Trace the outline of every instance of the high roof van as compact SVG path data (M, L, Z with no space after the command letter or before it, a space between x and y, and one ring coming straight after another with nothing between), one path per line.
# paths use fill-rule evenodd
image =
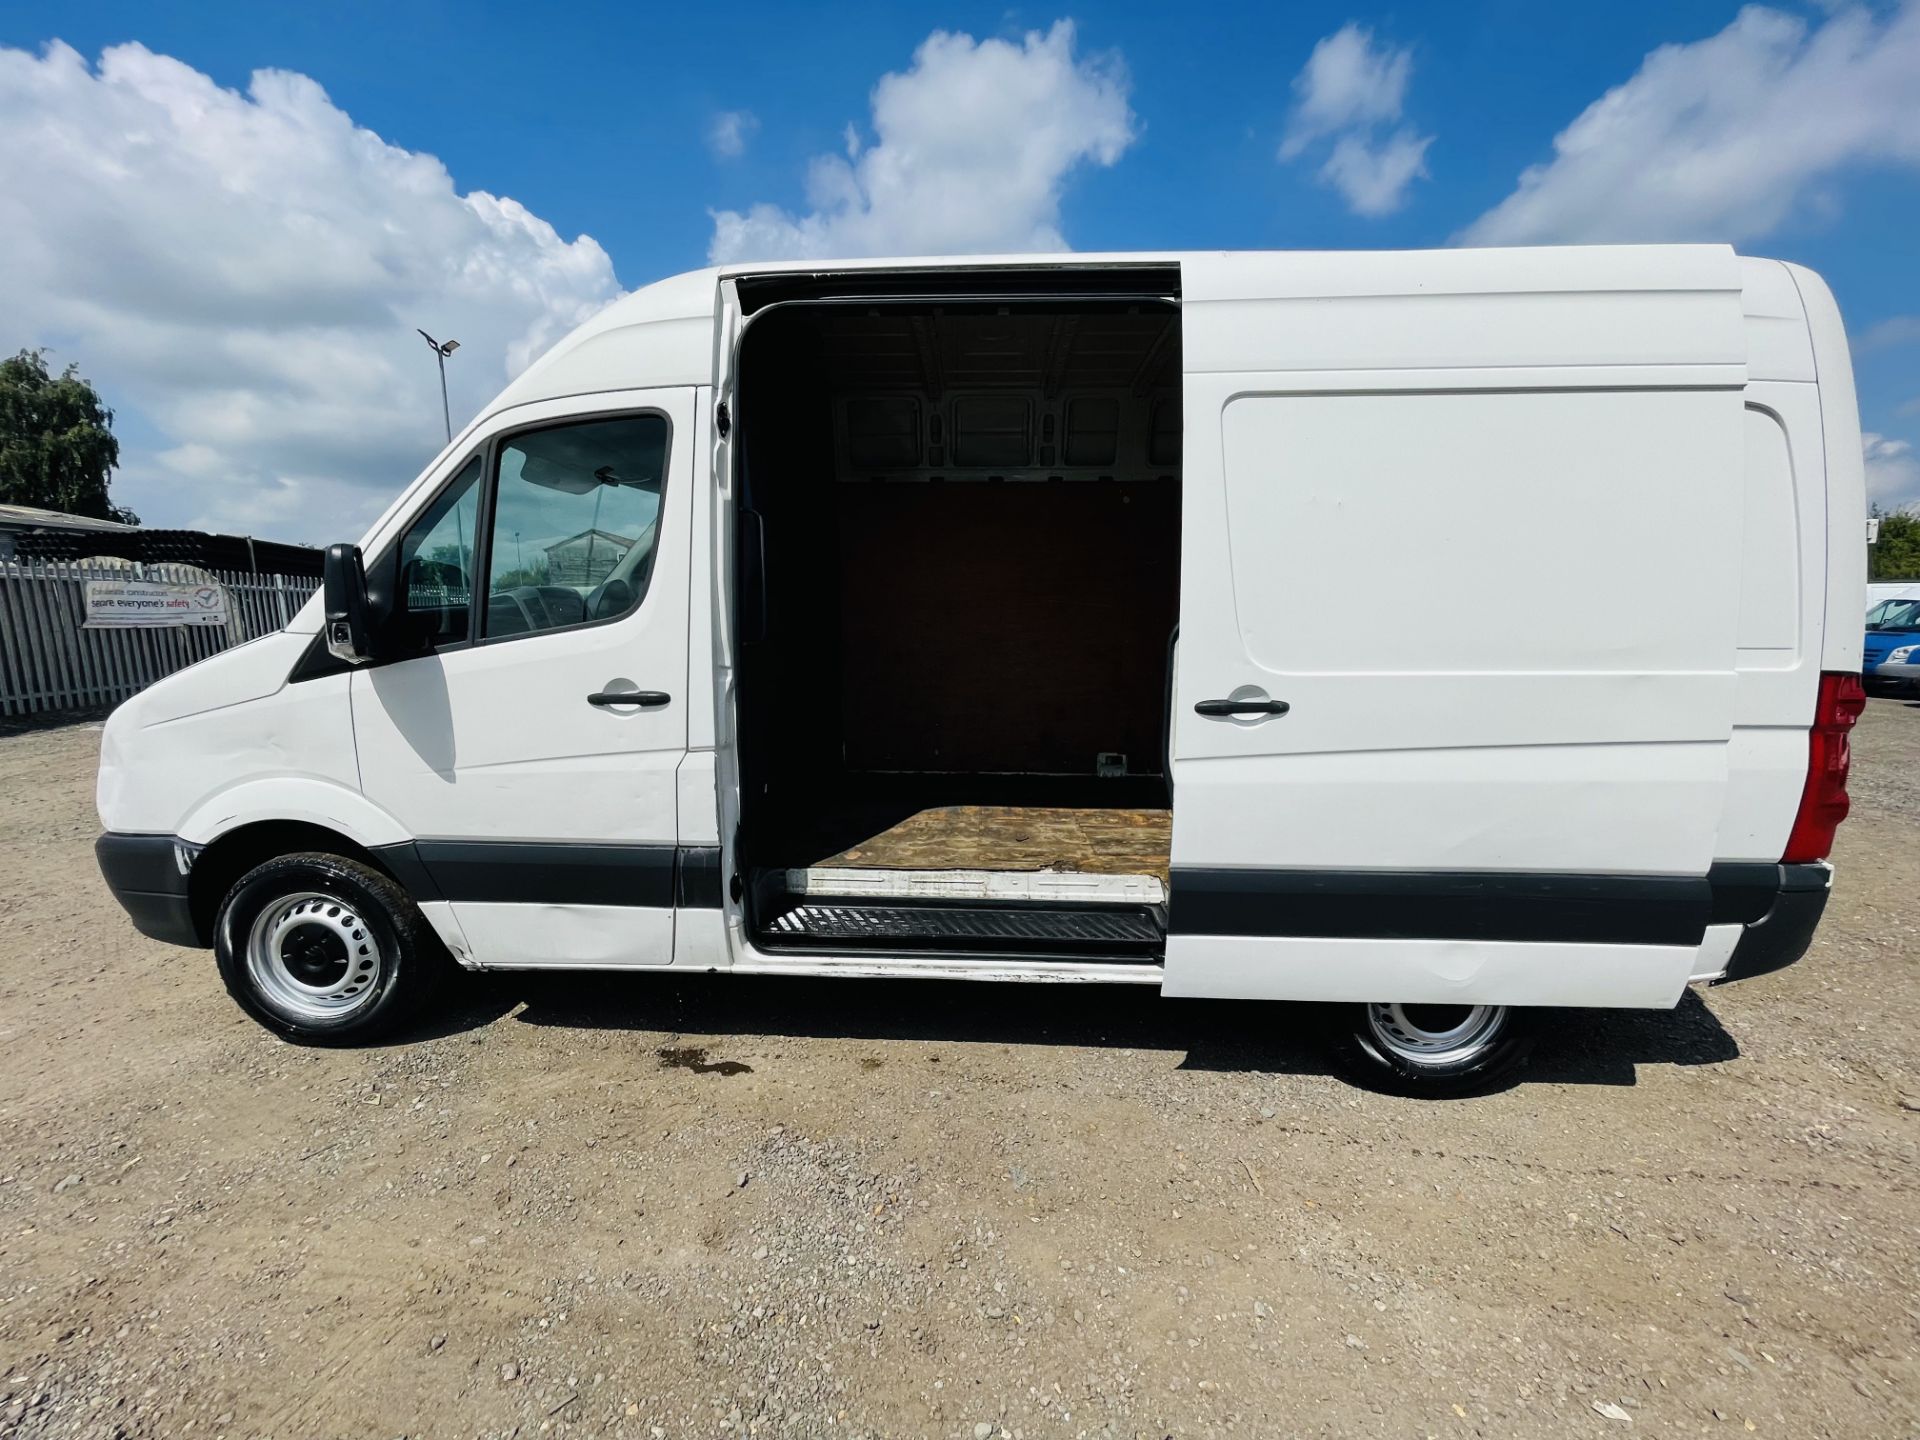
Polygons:
M1674 1007L1691 984L1752 977L1798 958L1823 910L1861 686L1865 484L1846 336L1828 288L1806 269L1706 246L1369 253L1202 253L743 265L670 278L607 307L509 384L355 544L328 552L325 587L283 631L181 671L119 707L105 729L98 788L101 868L141 932L214 952L227 988L262 1023L301 1041L354 1041L401 1022L454 966L1145 984L1171 996L1342 1003L1346 1052L1380 1083L1431 1093L1485 1084L1521 1060L1538 1007Z

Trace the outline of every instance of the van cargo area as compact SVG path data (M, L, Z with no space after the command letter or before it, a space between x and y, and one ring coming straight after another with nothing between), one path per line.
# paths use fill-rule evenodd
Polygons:
M753 320L741 344L736 576L742 816L738 850L750 885L749 919L762 946L1156 959L1162 948L1171 818L1167 766L1170 665L1178 609L1181 428L1179 314L1163 297L1138 299L782 305Z

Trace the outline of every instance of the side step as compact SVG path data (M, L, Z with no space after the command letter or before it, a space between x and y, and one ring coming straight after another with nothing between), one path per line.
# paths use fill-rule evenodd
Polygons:
M802 896L778 897L762 911L761 933L768 948L866 950L1095 958L1152 963L1162 958L1165 939L1164 913L1159 906L1140 904L1067 905L1055 903L925 903Z

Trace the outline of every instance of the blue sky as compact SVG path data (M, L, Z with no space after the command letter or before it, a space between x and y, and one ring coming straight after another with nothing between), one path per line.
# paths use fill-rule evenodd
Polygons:
M26 264L0 268L0 348L44 343L94 376L120 408L128 456L118 494L150 519L322 541L355 531L438 445L437 389L414 323L467 341L451 363L457 411L470 412L536 351L616 292L724 255L839 249L981 249L1032 239L1084 249L1412 247L1477 242L1711 238L1813 266L1830 280L1855 335L1863 420L1878 439L1875 492L1888 501L1919 499L1920 289L1920 13L1911 6L1856 9L1692 3L1567 8L1532 4L1179 6L1157 3L1028 10L986 6L701 7L15 4L0 12L0 129L39 141L0 166L0 232L25 236Z

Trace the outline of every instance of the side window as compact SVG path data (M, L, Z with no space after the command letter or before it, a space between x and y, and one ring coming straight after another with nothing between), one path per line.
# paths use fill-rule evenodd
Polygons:
M665 416L647 414L571 423L516 435L501 443L482 635L490 639L617 619L635 609L645 597L651 576L670 430Z
M476 553L476 526L480 497L481 459L475 456L405 533L400 546L399 589L396 606L412 639L424 645L464 642L468 637Z

